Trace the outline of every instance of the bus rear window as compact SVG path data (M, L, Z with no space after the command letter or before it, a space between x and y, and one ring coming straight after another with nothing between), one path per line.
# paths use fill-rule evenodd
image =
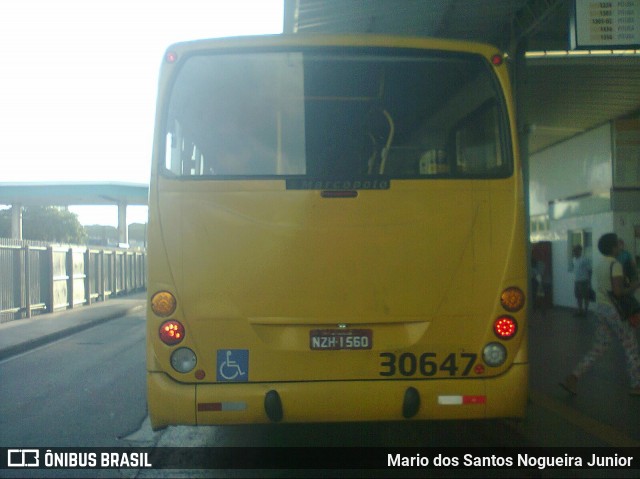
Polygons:
M374 54L361 50L314 50L195 55L185 59L177 72L169 97L165 120L165 171L176 176L225 179L294 178L336 179L372 177L399 178L431 178L506 177L511 171L504 110L489 63L479 56L411 51L405 54L377 49Z

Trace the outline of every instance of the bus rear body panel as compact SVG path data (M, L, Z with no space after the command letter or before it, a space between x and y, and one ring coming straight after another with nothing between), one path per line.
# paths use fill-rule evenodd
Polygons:
M528 365L518 364L513 366L503 375L494 378L459 381L443 380L332 381L231 384L208 384L196 385L178 383L163 373L150 373L148 382L149 412L154 429L183 424L192 425L252 424L276 422L268 416L265 398L269 392L276 391L282 402L282 416L278 422L289 423L420 420L450 420L483 419L494 417L524 417L527 398ZM409 388L418 391L419 401L417 412L408 419L402 411Z
M233 41L229 53L216 42L179 46L178 64L162 67L150 199L149 244L149 309L147 327L148 402L152 425L294 422L522 417L526 403L527 377L526 308L527 281L523 198L506 72L487 58L491 49L452 42L417 42L409 52L403 40L401 53L379 44L392 40L375 37L367 51L367 41L353 41L341 51L338 40L304 40L304 49L266 41L264 52L252 44L247 53Z

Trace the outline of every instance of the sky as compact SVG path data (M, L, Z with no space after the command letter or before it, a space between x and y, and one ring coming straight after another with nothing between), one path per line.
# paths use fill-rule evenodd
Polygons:
M282 33L284 0L0 0L0 43L3 47L0 75L0 182L21 182L110 181L148 184L158 72L164 51L172 42L227 36ZM117 224L117 207L71 207L83 224ZM146 222L146 207L128 207L128 222Z

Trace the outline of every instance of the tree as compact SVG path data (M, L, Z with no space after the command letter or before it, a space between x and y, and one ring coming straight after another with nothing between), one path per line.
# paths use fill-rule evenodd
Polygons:
M108 246L113 246L118 244L118 239L119 237L117 228L110 226L94 224L96 225L86 225L84 228L88 236L88 240L89 244Z
M85 232L76 215L61 207L45 206L24 207L22 216L23 230L23 238L27 239L61 243L80 244L84 243L87 237ZM9 209L0 211L0 236L11 237L11 220L12 210Z
M133 223L128 226L129 242L132 244L136 244L140 246L146 245L146 241L147 225L139 223Z

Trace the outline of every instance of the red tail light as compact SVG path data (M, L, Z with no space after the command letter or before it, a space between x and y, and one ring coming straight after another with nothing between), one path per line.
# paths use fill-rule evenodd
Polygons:
M180 322L174 320L170 320L163 323L160 328L159 332L160 338L162 342L168 345L173 345L177 344L183 340L185 334L185 330L183 326Z
M494 331L497 337L501 339L510 339L516 334L517 330L517 323L515 319L509 316L501 316L495 320L494 325Z

